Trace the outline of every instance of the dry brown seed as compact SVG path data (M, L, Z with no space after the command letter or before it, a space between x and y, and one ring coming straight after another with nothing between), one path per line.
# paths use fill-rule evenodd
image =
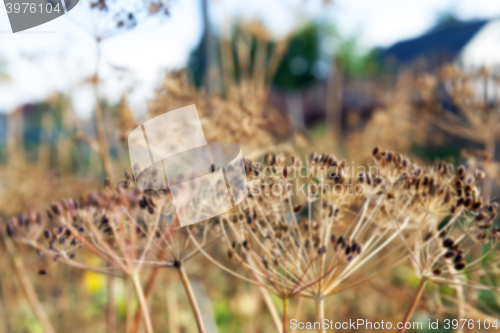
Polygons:
M454 243L454 242L453 238L449 237L443 240L443 247L448 248L449 248L453 247Z

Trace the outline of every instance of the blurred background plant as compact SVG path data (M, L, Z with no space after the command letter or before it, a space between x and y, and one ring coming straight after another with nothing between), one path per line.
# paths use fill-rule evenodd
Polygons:
M38 211L52 234L57 223L51 204L71 197L81 202L95 189L108 193L107 202L129 165L127 139L130 131L151 117L195 103L208 141L237 142L245 158L268 165L268 156L293 156L306 162L311 152L335 154L334 161L351 167L375 163L369 155L374 146L401 153L422 167L438 160L457 169L462 162L473 176L485 172L485 177L474 181L474 192L485 206L498 197L499 83L500 46L498 40L500 8L488 1L423 1L404 8L386 0L364 1L363 12L349 1L285 1L279 4L263 1L247 4L230 1L195 0L183 2L157 0L127 1L83 0L71 14L22 34L3 33L9 28L5 12L0 12L0 208L2 242L0 249L0 332L89 332L132 332L146 329L130 277L142 258L127 252L116 233L96 242L101 250L108 247L122 254L104 254L111 264L92 251L78 251L78 265L61 265L67 258L52 260L55 254L39 256L31 241L43 237L44 228L37 227ZM150 252L135 286L143 286L152 328L161 332L267 332L282 328L279 316L283 314L281 300L295 296L288 306L288 317L308 321L323 317L338 321L362 318L372 321L400 321L416 290L421 300L414 305L412 320L465 317L493 321L500 311L500 296L491 290L499 286L497 265L483 265L495 248L489 244L473 247L466 253L451 249L478 267L444 282L419 287L423 266L434 264L444 245L433 237L431 257L424 245L412 245L423 257L394 262L384 257L364 282L338 293L325 287L347 283L334 265L353 267L332 248L294 251L313 262L299 282L289 271L291 258L285 258L281 247L266 255L270 273L254 259L245 263L241 254L263 258L266 241L256 236L255 222L247 224L246 214L260 221L268 217L268 228L285 235L288 250L296 247L291 229L284 232L275 212L304 221L304 234L311 233L312 221L327 226L325 215L307 216L310 204L302 198L292 198L286 203L253 197L246 204L256 201L264 211L246 206L235 212L238 228L224 238L218 221L208 221L210 235L220 243L197 248L191 237L201 242L203 231L176 227L143 232L154 237L155 250ZM385 212L406 211L406 198L388 201L397 186L392 183L406 170L388 168L383 187L372 183L371 197L349 204L349 214L342 219L356 221L361 212L375 212L379 195L386 199ZM23 230L31 220L29 230L8 238L7 221ZM406 248L404 235L395 234L399 242L380 253ZM158 209L153 202L136 195L142 210ZM229 261L225 238L239 244ZM127 221L121 208L108 208L120 222ZM468 237L477 234L473 217L468 215ZM88 230L97 218L102 222L103 212L96 210L94 217L85 221ZM438 211L433 226L453 212ZM205 252L228 271L209 263ZM497 227L496 215L490 217L488 227ZM443 275L454 271L444 260ZM175 212L168 212L166 221L175 221ZM489 285L492 289L478 290L470 286ZM152 221L134 216L134 223ZM356 239L357 245L364 249L364 239ZM281 285L273 285L274 276L279 276ZM460 282L461 291L448 281ZM331 266L324 272L324 257ZM420 221L423 215L414 214L411 218ZM320 233L322 242L332 236ZM358 257L368 257L370 248ZM102 190L106 178L110 188ZM378 163L387 163L386 154ZM232 271L247 279L237 279Z

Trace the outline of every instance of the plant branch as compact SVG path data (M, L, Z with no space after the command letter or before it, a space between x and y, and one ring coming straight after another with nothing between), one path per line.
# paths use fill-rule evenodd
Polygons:
M406 329L405 327L407 322L409 322L409 321L424 290L426 285L427 279L426 277L422 277L422 278L416 292L412 301L405 315L403 320L403 324L402 328L398 330L398 333L404 333Z
M195 318L199 333L206 333L204 326L199 307L190 283L188 279L187 274L182 266L177 269L185 290L192 309L193 314Z
M56 333L42 306L40 302L33 286L29 279L22 260L12 240L4 234L2 234L2 239L4 243L13 267L20 286L29 302L31 307L41 326L45 333Z
M146 332L149 333L154 333L149 312L147 305L147 303L140 281L139 274L136 272L131 275L131 276L135 291L137 296L144 320L146 328Z

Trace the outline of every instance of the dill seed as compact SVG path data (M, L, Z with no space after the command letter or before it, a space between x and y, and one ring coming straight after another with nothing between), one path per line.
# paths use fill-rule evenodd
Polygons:
M456 252L452 250L451 251L447 251L444 255L444 258L448 259L452 258L456 256Z
M458 263L462 261L463 261L463 257L462 254L458 253L454 259L453 261L454 263Z
M359 245L358 244L354 242L351 246L351 249L353 253L357 253L358 249L359 249Z
M450 237L449 237L443 240L443 247L448 248L449 248L453 247L454 243L454 240Z
M344 236L340 236L337 242L337 245L340 245L343 250L346 246L346 240Z
M461 165L457 170L457 176L461 178L463 178L465 175L465 171L466 173L465 167Z
M480 222L484 220L485 218L486 220L486 216L482 213L480 213L476 215L474 219L476 222Z
M466 263L463 261L461 262L456 263L454 267L455 267L455 269L459 271L464 269L466 267Z
M13 237L14 233L13 229L10 223L7 223L6 226L7 233L9 237Z
M332 234L330 238L331 242L334 243L336 239L336 238L335 234Z
M482 206L482 202L481 201L477 201L473 203L472 208L473 210L477 210L478 209Z

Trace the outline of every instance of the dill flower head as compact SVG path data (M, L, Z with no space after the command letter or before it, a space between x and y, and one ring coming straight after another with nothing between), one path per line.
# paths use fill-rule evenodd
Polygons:
M47 212L47 220L38 215L37 229L25 227L26 221L7 224L7 230L14 240L26 243L36 248L40 253L76 267L112 274L130 274L137 271L160 250L159 241L163 236L163 232L168 232L172 219L173 205L167 190L148 190L144 191L132 185L128 171L125 178L114 189L110 188L109 180L105 182L106 189L85 194L79 199L66 199L52 204ZM89 267L79 262L75 259L77 251L82 248L89 250L100 257L107 263L107 267ZM23 233L18 227L23 224Z
M490 247L481 258L466 264L474 248L482 248L489 243L494 243L498 238L498 228L492 226L497 215L498 203L483 204L478 184L486 175L480 170L471 171L462 166L455 169L453 165L438 161L433 167L422 168L415 164L406 163L406 167L402 168L398 163L399 159L389 158L395 154L388 152L383 152L377 149L374 153L373 163L378 165L381 177L389 190L390 198L384 202L384 213L389 217L395 217L394 207L404 207L397 210L399 217L390 219L396 228L406 222L406 231L401 234L401 238L407 249L408 255L419 276L441 283L471 284L466 277L466 273L480 268L486 258L495 259Z
M17 217L12 219L6 223L5 228L6 234L14 240L21 243L29 244L36 240L40 237L43 232L44 228L44 222L40 213L31 212L28 214L20 213Z
M338 161L333 155L312 153L305 165L295 155L287 159L282 155L269 154L260 162L247 162L247 172L249 179L250 194L246 201L220 219L228 250L228 257L242 265L250 279L284 299L298 295L320 299L363 282L367 279L388 268L385 264L379 265L390 254L399 257L398 252L405 248L402 244L391 247L400 231L391 224L378 221L390 190L378 176L376 170L355 172L345 161Z

